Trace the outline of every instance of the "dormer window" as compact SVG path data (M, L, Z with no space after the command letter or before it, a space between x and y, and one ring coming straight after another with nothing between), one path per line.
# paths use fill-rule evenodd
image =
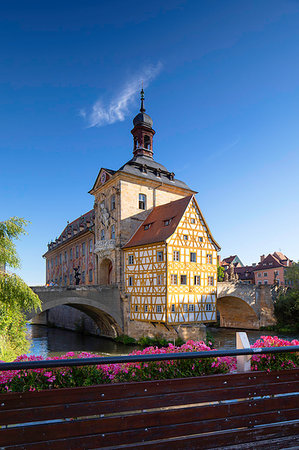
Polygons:
M148 230L151 226L152 225L150 222L149 224L145 224L144 226L144 230Z
M168 219L164 220L164 226L168 226L171 222L172 219Z

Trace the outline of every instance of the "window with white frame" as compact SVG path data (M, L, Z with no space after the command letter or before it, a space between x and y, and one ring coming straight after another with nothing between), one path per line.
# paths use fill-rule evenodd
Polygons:
M181 275L180 280L180 284L183 285L187 285L187 275Z
M130 265L134 264L134 255L130 254L129 256L128 254L128 264Z
M206 306L206 311L212 311L212 304L211 303L207 303Z
M183 235L183 239L186 240L188 240L188 235Z
M195 275L194 278L194 285L198 285L199 287L200 283L200 275Z
M173 251L173 261L180 261L180 251Z
M191 224L195 224L195 218L191 218L190 222L191 220Z
M135 305L135 312L138 312L138 305Z
M145 210L146 208L146 195L144 194L139 194L139 209Z
M194 312L194 304L189 304L189 312Z
M214 277L212 276L208 276L208 286L213 286L214 284Z
M196 253L194 252L190 252L190 262L196 262Z
M163 275L159 274L158 276L157 274L157 285L163 285Z
M203 237L199 236L199 241L202 242L203 242Z
M268 275L267 271L266 273L265 271L263 274L264 277L267 277Z
M163 260L163 251L157 251L157 262L162 262Z
M264 280L264 283L265 285L268 284L268 280Z
M144 308L144 312L146 312L147 314L148 310L148 305L145 305Z
M212 264L212 254L207 254L207 264Z
M131 275L128 279L128 286L133 286L133 278Z
M171 312L175 312L175 306L173 303L171 306Z
M184 312L188 312L188 304L183 304L183 310Z
M171 285L177 285L178 283L178 279L177 274L171 274Z
M161 313L162 311L162 306L161 305L157 305L157 313Z
M260 277L261 277L261 273L258 273L257 276Z

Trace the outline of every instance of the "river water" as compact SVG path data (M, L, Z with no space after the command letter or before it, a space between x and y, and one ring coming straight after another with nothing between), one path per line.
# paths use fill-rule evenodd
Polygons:
M75 332L57 328L52 328L41 325L28 325L28 336L31 342L31 346L29 354L35 355L39 355L44 357L62 355L68 352L89 352L104 355L121 355L128 354L139 347L134 346L129 346L117 343L107 338L100 337L81 334ZM299 339L299 335L289 334L284 334L255 330L241 330L222 328L217 328L209 327L208 330L215 341L215 348L220 349L230 349L235 348L235 335L236 331L246 331L251 344L255 342L261 335L275 335L286 340Z

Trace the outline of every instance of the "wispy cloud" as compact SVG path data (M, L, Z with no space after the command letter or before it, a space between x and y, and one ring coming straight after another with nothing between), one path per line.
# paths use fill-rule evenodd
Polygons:
M98 99L92 107L90 111L86 110L80 110L81 116L85 118L89 127L99 127L119 121L123 121L129 112L129 107L133 102L136 94L141 88L141 83L146 88L153 79L158 75L162 68L162 64L160 62L155 65L150 65L145 67L128 82L115 98L111 100L109 104L105 105L101 99Z

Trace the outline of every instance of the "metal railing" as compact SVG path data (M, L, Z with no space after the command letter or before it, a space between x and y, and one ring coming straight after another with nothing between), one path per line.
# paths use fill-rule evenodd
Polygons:
M0 363L0 371L17 370L44 368L49 368L68 367L93 365L116 364L143 362L165 361L174 360L199 359L220 357L249 355L264 354L272 354L292 352L299 352L299 346L296 345L292 346L255 348L251 348L228 350L217 350L197 352L167 353L151 355L141 355L119 356L69 359L59 360L51 360L29 361L22 362Z

